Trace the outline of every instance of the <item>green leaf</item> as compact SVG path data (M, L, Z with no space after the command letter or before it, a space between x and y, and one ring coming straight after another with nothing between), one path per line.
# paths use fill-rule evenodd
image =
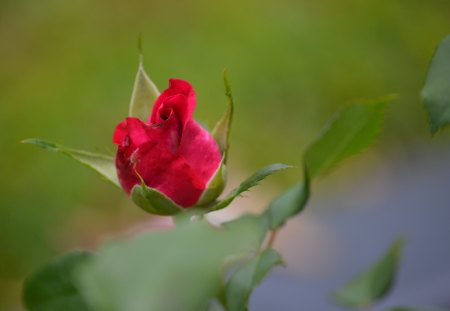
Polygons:
M218 168L211 179L208 183L197 204L195 205L202 206L208 204L215 200L223 191L225 187L226 183L226 171L225 158L223 158Z
M394 283L403 245L402 239L397 239L391 246L389 250L371 267L358 275L342 288L333 295L335 301L345 307L352 308L361 308L370 305L374 302L383 298L388 294Z
M380 131L382 124L383 115L386 105L393 98L392 96L370 102L362 103L356 103L348 106L341 110L328 124L322 131L321 135L310 145L305 154L305 161L311 178L327 171L341 161L350 156L357 154L374 142L375 139Z
M129 109L129 116L138 118L142 120L147 120L150 116L153 105L160 94L157 88L146 73L143 66L143 58L141 53L139 66L135 81Z
M405 307L401 306L403 307L396 307L389 310L392 311L448 311L448 309L444 309L431 307Z
M428 115L430 130L433 134L450 123L450 36L443 39L437 48L428 70L426 81L421 93L423 98Z
M228 222L222 223L223 228L232 229L240 226L244 223L246 224L250 223L255 229L256 234L255 237L257 238L254 242L252 248L255 252L259 250L262 243L263 242L268 230L268 225L265 219L258 215L248 213L243 215Z
M280 227L291 217L295 216L303 210L308 200L310 192L310 179L306 168L305 166L303 180L295 185L275 199L269 204L269 206L262 215L266 220L270 229L274 230Z
M47 141L40 139L36 139L27 139L22 141L22 143L30 144L38 146L48 150L61 153L66 155L74 159L89 168L94 170L109 181L115 185L120 188L120 185L118 180L117 175L114 158L109 156L89 152L85 151L72 149Z
M83 251L73 251L59 258L53 260L25 280L23 297L25 305L29 311L85 311L90 310L77 289L74 276L79 265L85 263L92 258L93 254Z
M227 104L227 109L225 113L221 119L217 123L212 131L212 135L216 141L221 151L224 156L224 163L226 163L227 158L227 154L229 146L229 140L231 124L233 114L234 106L234 101L232 93L230 84L227 77L227 72L228 71L224 70L224 82L227 99L228 99Z
M170 311L174 310L193 311L204 310L206 305L216 296L221 287L220 265L228 256L247 251L250 242L254 241L256 232L252 223L244 223L231 229L229 228L217 229L202 221L195 222L182 222L174 229L169 231L146 234L128 241L112 243L101 248L96 257L82 268L79 278L81 291L86 300L93 309L99 311L140 311L144 310L161 311Z
M225 294L227 310L232 311L243 311L247 310L247 305L251 294L253 290L264 278L274 266L283 264L283 261L280 255L273 249L267 249L257 256L236 272L233 275L228 282L225 289L226 293Z
M288 168L292 168L292 166L287 165L279 163L275 163L265 167L259 170L251 176L245 180L236 188L222 200L211 207L208 211L213 211L222 209L226 207L231 204L233 200L244 192L257 185L260 181L264 179L273 173Z
M162 215L175 215L183 211L183 208L177 204L164 194L155 189L148 187L143 183L139 187L139 185L134 186L131 193L131 197L134 203L141 208L151 214Z

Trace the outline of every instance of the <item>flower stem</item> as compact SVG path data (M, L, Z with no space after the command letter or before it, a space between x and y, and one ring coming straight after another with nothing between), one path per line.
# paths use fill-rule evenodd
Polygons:
M367 304L361 306L360 311L372 311L372 305L371 303L367 303Z
M266 248L266 249L271 248L272 248L272 247L274 243L278 233L278 229L275 229L270 231L269 236L268 242Z

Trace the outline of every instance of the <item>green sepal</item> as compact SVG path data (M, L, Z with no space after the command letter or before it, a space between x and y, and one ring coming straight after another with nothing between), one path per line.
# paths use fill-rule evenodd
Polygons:
M224 162L224 157L222 160L219 165L219 166L213 176L207 184L207 185L199 200L196 204L196 206L203 206L208 204L214 201L223 191L225 187L226 183L226 166Z
M54 259L46 264L25 280L23 295L24 303L28 311L86 311L90 310L77 287L76 277L76 273L79 266L89 261L93 256L93 254L85 251L73 251L58 258Z
M426 81L421 93L428 115L429 124L431 133L434 134L440 129L450 124L450 36L443 39L437 48L428 70Z
M228 311L246 311L250 295L255 287L261 282L274 266L284 264L284 263L279 253L272 249L267 249L256 256L250 261L233 274L233 275L227 283L225 287L225 303Z
M355 277L342 288L333 294L332 298L339 304L347 308L356 309L366 307L383 298L387 295L394 284L403 246L403 239L397 238L392 244L388 251L373 265L366 270L362 272Z
M221 163L211 179L196 206L202 207L214 201L223 191L225 187L227 178L226 171L226 167L229 145L229 139L234 106L234 100L232 94L231 87L227 77L227 72L225 68L223 76L225 89L225 94L227 97L227 109L225 113L222 117L216 124L211 133L218 146L222 156Z
M300 213L305 207L310 195L310 178L306 167L305 165L303 180L296 184L276 198L270 203L268 207L262 215L266 219L268 227L272 230L279 228L290 218Z
M141 208L147 212L151 214L167 216L175 215L185 210L164 194L153 188L147 187L143 181L142 181L141 185L135 185L131 192L131 197L134 203Z
M251 176L245 180L237 187L233 190L222 200L213 204L208 208L208 212L213 211L219 210L224 208L231 204L234 199L239 196L244 192L257 185L259 182L275 172L289 168L292 168L292 166L284 164L279 163L275 163L267 166L259 170Z
M227 97L227 109L225 113L222 117L216 124L212 131L212 135L218 145L221 152L223 155L225 165L226 164L229 145L229 139L232 119L234 107L234 101L232 93L230 84L227 77L227 72L225 69L224 72L223 79L224 77L225 94Z
M65 147L52 142L47 141L40 139L33 138L23 140L22 143L30 144L35 145L48 150L61 153L66 155L98 173L107 180L114 184L116 186L120 188L120 186L117 175L114 158L110 156L94 153L89 152L81 150L77 150Z
M145 71L143 64L143 59L142 52L141 50L140 60L137 74L136 76L129 108L129 116L138 118L145 121L149 118L153 106L160 93L156 86L149 77Z

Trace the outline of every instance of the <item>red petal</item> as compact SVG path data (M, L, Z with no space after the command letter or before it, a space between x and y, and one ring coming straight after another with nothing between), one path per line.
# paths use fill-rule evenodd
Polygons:
M171 114L164 124L158 125L151 125L144 122L139 119L130 117L127 118L116 127L113 138L113 142L121 147L134 149L149 141L154 141L163 142L167 148L175 152L178 148L181 131L175 115Z
M130 162L129 156L122 152L120 146L116 155L115 163L116 165L117 173L120 184L127 194L130 194L131 190L135 185L140 184L140 181L134 170L134 164Z
M136 170L143 178L147 186L157 189L169 197L178 204L184 207L188 207L194 205L199 199L205 187L205 182L198 177L196 173L186 162L183 158L171 152L161 144L154 142L148 142L140 147L136 153Z
M113 143L120 145L128 144L127 141L131 139L134 145L139 145L147 140L146 128L146 124L140 120L136 118L128 117L117 125L113 135Z
M151 114L149 121L152 124L161 124L165 119L161 117L160 112L168 109L172 109L184 128L187 123L192 117L196 103L195 93L192 87L187 81L176 79L170 79L169 88L162 92L156 101Z
M199 176L205 184L209 181L220 164L222 157L217 144L211 134L199 125L195 120L191 119L187 124L183 132L178 152Z

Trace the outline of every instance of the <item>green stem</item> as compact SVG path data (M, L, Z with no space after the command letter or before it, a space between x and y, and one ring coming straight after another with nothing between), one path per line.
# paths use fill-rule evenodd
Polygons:
M269 236L268 242L266 248L267 249L272 248L272 247L274 243L278 233L278 229L274 229L270 231Z
M360 311L372 311L373 307L372 309L372 303L369 302L367 303L366 304L361 306Z

